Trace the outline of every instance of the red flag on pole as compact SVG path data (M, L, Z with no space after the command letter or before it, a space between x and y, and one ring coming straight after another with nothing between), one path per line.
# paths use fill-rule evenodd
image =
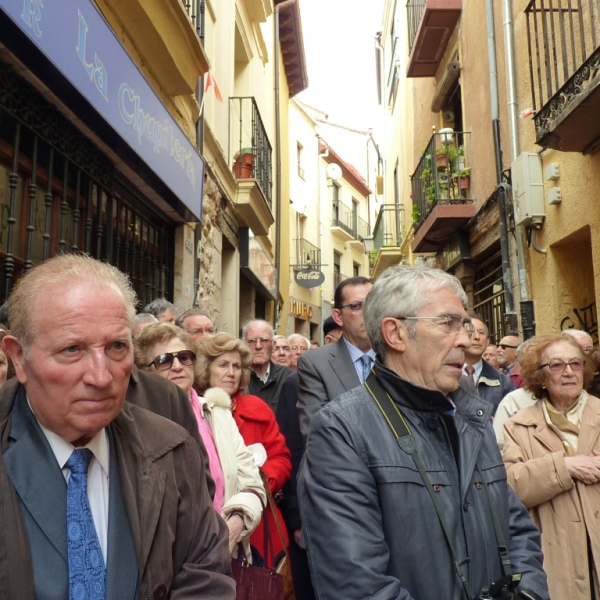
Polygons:
M205 94L211 86L214 86L214 90L215 96L218 101L223 102L223 99L217 83L211 70L209 70L206 76Z

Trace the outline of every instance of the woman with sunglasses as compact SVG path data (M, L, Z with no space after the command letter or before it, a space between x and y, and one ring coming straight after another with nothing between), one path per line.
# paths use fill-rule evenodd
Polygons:
M521 356L521 371L524 386L537 400L533 406L523 409L505 423L503 456L510 484L528 509L533 520L541 531L545 566L551 598L575 600L600 600L600 400L584 391L595 370L595 361L584 353L573 337L565 334L551 334L533 338L523 350Z
M230 411L198 396L193 387L197 348L197 344L191 336L178 327L165 323L156 323L143 330L134 341L135 361L138 368L152 371L172 381L188 394L198 422L198 428L208 454L211 474L215 482L216 493L212 504L225 520L229 529L229 548L233 556L237 555L238 541L243 543L247 557L251 561L249 537L261 520L262 506L267 500L258 469L255 465L253 454L245 445Z

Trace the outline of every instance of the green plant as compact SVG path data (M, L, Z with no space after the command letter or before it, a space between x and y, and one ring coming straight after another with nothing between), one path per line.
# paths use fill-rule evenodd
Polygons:
M431 170L430 168L427 168L423 169L420 176L421 180L425 180L431 176Z
M421 215L421 214L418 208L416 207L414 207L412 213L411 212L411 217L414 223L418 223L420 219Z
M464 167L453 173L454 178L455 177L461 177L461 178L465 177L470 176L470 173L471 167Z
M372 266L374 264L377 258L378 251L379 250L375 248L369 252L369 262Z

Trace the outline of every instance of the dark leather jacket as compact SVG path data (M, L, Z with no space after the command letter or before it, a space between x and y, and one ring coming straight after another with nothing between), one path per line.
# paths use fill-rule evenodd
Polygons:
M466 595L454 570L450 552L432 501L410 455L401 450L380 410L365 387L359 386L325 406L313 420L299 482L300 508L316 592L320 599L422 600L465 599ZM508 544L513 571L523 575L523 586L536 592L545 600L549 598L540 547L540 535L522 504L507 484L507 476L490 423L491 404L462 389L451 395L457 414L452 416L452 405L442 393L414 386L377 362L375 370L382 385L396 403L416 438L418 452L432 483L455 550L473 595L477 597L483 587L501 578L502 572L488 499L481 479L486 482Z

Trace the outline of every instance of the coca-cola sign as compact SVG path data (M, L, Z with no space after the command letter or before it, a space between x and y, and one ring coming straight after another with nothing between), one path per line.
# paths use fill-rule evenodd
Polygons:
M302 287L311 288L317 287L323 284L325 277L324 273L317 269L313 268L306 268L299 271L295 274L295 282Z

